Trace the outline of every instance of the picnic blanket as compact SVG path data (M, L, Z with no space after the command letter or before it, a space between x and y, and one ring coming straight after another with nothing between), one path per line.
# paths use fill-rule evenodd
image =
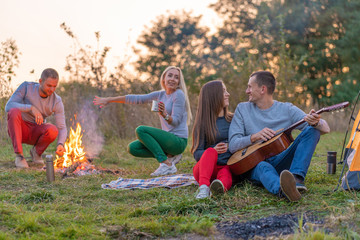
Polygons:
M169 189L192 185L193 184L197 185L198 184L194 178L192 174L178 174L176 175L172 175L159 177L155 178L145 179L132 179L120 178L107 184L103 184L100 186L104 189L146 189L162 187L171 188Z

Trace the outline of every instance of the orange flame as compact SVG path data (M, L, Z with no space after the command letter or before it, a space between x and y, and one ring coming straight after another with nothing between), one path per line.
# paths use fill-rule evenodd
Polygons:
M82 131L80 123L77 123L77 126L75 131L74 131L71 126L69 136L64 145L65 151L64 155L60 158L57 154L54 164L55 169L64 168L66 168L77 162L84 163L82 162L87 162L87 160L85 154L84 148L82 145Z

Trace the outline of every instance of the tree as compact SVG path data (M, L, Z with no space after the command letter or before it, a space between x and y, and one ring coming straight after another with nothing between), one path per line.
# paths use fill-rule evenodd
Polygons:
M20 53L15 41L16 40L9 39L1 43L0 48L0 126L6 126L6 118L5 105L7 101L7 98L11 95L12 91L11 86L12 77L14 77L15 73L14 68L18 67L19 61L19 57ZM0 130L0 144L6 138L7 134L6 128L2 127Z
M207 37L209 29L205 27L199 27L201 16L194 17L188 12L184 11L180 13L171 14L167 16L163 15L159 16L156 21L152 22L152 26L145 29L140 36L137 42L145 48L143 52L138 49L134 49L135 53L139 55L139 59L136 64L137 70L147 76L147 80L158 86L158 80L162 72L167 66L172 65L180 67L184 74L188 86L198 86L205 71L209 55L206 50L209 43ZM150 92L152 89L148 89Z
M359 32L359 18L360 2L355 0L342 1L328 0L267 0L263 1L233 0L222 0L210 6L224 19L224 26L219 30L220 42L229 42L236 46L237 39L243 39L242 47L257 60L258 68L267 69L275 73L280 84L278 93L284 100L297 101L302 94L304 100L309 93L312 98L312 103L323 105L335 103L339 101L351 100L356 93L355 89L359 86L356 80L359 76L359 71L355 64L359 61L359 44L356 37ZM294 90L297 96L291 95Z
M139 106L135 108L126 104L114 105L101 109L93 105L92 101L95 95L104 96L124 95L132 92L136 92L145 85L139 80L135 80L134 74L129 72L126 68L128 59L126 59L113 69L106 68L105 61L110 47L100 48L100 36L99 32L95 32L95 36L98 44L95 48L91 46L83 47L78 38L65 23L60 26L74 42L74 54L70 54L67 58L67 64L65 70L69 72L70 76L67 82L60 82L58 90L62 98L68 116L78 116L77 121L81 121L81 124L92 129L82 129L86 132L97 132L98 129L92 128L95 121L96 125L106 137L119 137L121 138L134 136L134 130L137 126L146 122L154 126L158 123L158 116L149 111L148 106ZM95 139L86 139L91 135L84 134L84 141L90 142ZM74 124L76 122L69 120L68 125Z
M11 85L12 77L16 76L16 75L13 68L18 67L19 61L19 57L20 53L15 41L16 40L9 39L4 42L1 42L0 51L0 96L2 97L6 97L10 95L12 91L11 89Z
M357 80L360 76L358 65L360 58L359 50L360 46L357 37L360 32L359 19L360 1L320 1L317 14L313 17L317 31L309 33L309 45L310 52L307 65L302 68L303 72L308 72L307 84L311 93L318 102L325 104L333 104L342 101L352 101L359 89L360 85Z
M303 78L297 74L296 68L302 56L295 55L288 42L289 33L287 17L289 12L296 11L297 4L284 3L284 1L271 1L223 0L209 6L214 9L224 21L219 30L217 51L226 56L228 62L236 68L238 72L234 71L233 82L237 81L237 89L242 89L243 93L247 85L248 78L251 73L258 70L269 70L277 77L277 99L287 101L302 103L301 99ZM297 23L293 21L294 27L301 24L302 19L298 19ZM241 100L245 100L246 96L243 96ZM239 56L240 50L243 54Z
M92 85L97 87L101 93L105 85L105 77L107 73L107 69L105 65L105 60L110 47L105 47L102 49L100 49L100 32L95 32L95 36L97 41L97 49L93 50L92 46L87 46L84 48L77 37L65 23L63 23L59 26L67 33L67 35L73 39L75 52L76 53L68 55L66 60L67 62L65 70L69 72L71 76L74 76L76 81L85 81Z

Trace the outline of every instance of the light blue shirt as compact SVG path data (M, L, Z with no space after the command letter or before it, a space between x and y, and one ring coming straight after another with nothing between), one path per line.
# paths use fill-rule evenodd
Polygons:
M172 116L172 121L170 125L163 117L159 116L160 118L161 126L162 130L172 133L177 136L181 138L188 138L187 113L186 105L185 100L185 96L182 90L178 89L175 92L169 95L166 94L165 90L157 91L152 92L148 94L138 95L125 95L125 103L130 104L140 104L149 103L153 100L157 100L163 102L165 106L166 111Z
M284 129L303 119L306 114L302 110L290 103L274 101L273 105L269 108L264 110L260 109L252 102L247 102L239 103L237 107L229 129L229 150L233 153L252 144L250 139L251 135L256 133L267 127L274 130ZM305 122L297 127L296 129L302 130L309 125Z

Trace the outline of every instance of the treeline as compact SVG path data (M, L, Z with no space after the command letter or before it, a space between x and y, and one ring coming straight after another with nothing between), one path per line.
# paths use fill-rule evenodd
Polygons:
M224 21L222 26L213 34L209 34L209 29L199 25L200 18L184 12L168 16L162 16L142 33L138 42L147 48L147 53L141 55L137 65L138 71L149 73L154 80L168 63L178 65L184 69L185 75L191 90L197 92L201 84L211 79L222 78L231 87L235 102L245 100L244 91L250 73L260 69L267 69L273 72L278 80L278 98L300 104L304 104L306 100L310 100L309 104L327 105L347 100L352 100L359 89L360 68L358 67L360 58L360 44L356 37L360 35L360 0L282 0L254 1L242 0L221 0L210 6Z
M139 47L132 50L139 59L134 63L135 73L126 70L126 59L113 69L106 68L105 63L110 47L83 47L77 37L65 23L60 26L73 41L77 52L67 57L65 70L70 73L69 81L60 85L58 92L63 98L68 119L85 107L93 110L92 114L97 116L97 122L105 136L132 137L135 126L142 124L158 125L157 115L148 112L148 106L133 107L119 104L100 111L90 104L94 95L106 96L133 93L146 93L160 88L159 79L162 71L169 65L179 66L183 71L190 95L193 109L196 108L198 93L201 85L207 81L220 78L227 84L231 97L230 109L234 110L238 102L247 100L245 93L249 75L256 70L270 70L278 79L276 98L283 101L289 101L302 107L309 106L321 107L344 101L352 101L360 88L357 80L360 75L359 61L360 57L360 44L356 37L360 35L360 0L251 0L220 0L210 6L224 22L213 34L208 27L201 25L201 16L195 16L191 13L182 11L159 16L144 29L138 39ZM100 33L96 31L95 36L99 44L101 40ZM2 80L4 74L0 73Z

